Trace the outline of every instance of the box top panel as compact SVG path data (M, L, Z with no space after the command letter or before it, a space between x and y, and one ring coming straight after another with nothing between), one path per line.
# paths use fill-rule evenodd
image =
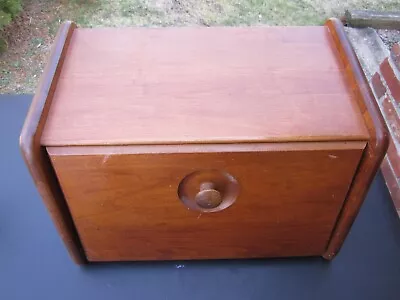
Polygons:
M76 29L69 44L41 141L45 146L80 145L169 144L192 143L215 143L350 140L368 140L368 134L360 112L350 88L346 81L346 76L327 27L189 28L172 28Z

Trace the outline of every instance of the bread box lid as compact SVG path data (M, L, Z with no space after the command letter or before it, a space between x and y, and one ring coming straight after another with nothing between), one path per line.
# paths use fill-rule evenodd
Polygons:
M45 146L210 143L358 140L368 140L368 133L351 89L328 28L321 26L316 27L190 28L172 28L74 29L59 76L41 142Z

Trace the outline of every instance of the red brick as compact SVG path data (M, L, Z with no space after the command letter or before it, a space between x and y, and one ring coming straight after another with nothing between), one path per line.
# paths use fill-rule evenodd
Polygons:
M400 120L395 108L392 103L389 97L387 95L382 102L383 113L385 117L387 124L388 128L389 126L392 132L393 132L393 138L398 142L400 142Z
M397 78L393 69L389 62L389 61L388 57L381 63L380 67L381 73L388 86L391 93L397 103L400 103L400 82Z
M395 65L400 72L400 43L397 43L392 47L391 54L392 59Z
M371 79L371 84L375 93L377 100L381 98L386 92L386 89L382 82L381 78L379 73L375 73Z
M383 161L382 160L381 169L382 173L385 179L386 184L389 191L392 199L397 210L399 210L400 208L400 188L398 184L397 180L391 168L387 157L385 157Z
M393 138L390 138L389 149L388 147L387 155L391 164L393 170L396 177L396 178L400 178L400 156L392 139Z

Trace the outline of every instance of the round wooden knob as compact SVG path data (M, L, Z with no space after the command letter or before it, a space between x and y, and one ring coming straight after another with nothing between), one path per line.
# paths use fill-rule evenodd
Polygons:
M214 188L212 183L204 183L200 185L200 190L195 197L195 200L198 206L199 206L206 209L210 209L215 208L220 205L222 201L222 197L220 192Z
M186 175L179 184L178 189L178 196L184 205L189 209L207 213L212 213L222 211L229 207L235 202L239 192L239 185L235 178L231 175L223 171L210 169L212 170L199 170Z

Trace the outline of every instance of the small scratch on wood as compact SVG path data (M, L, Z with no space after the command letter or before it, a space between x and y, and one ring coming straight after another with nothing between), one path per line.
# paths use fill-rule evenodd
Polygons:
M201 217L202 213L200 213L197 218L198 219Z
M338 156L330 154L327 156L332 159L337 159L338 157Z
M102 165L106 163L110 157L112 155L105 155L102 161Z

